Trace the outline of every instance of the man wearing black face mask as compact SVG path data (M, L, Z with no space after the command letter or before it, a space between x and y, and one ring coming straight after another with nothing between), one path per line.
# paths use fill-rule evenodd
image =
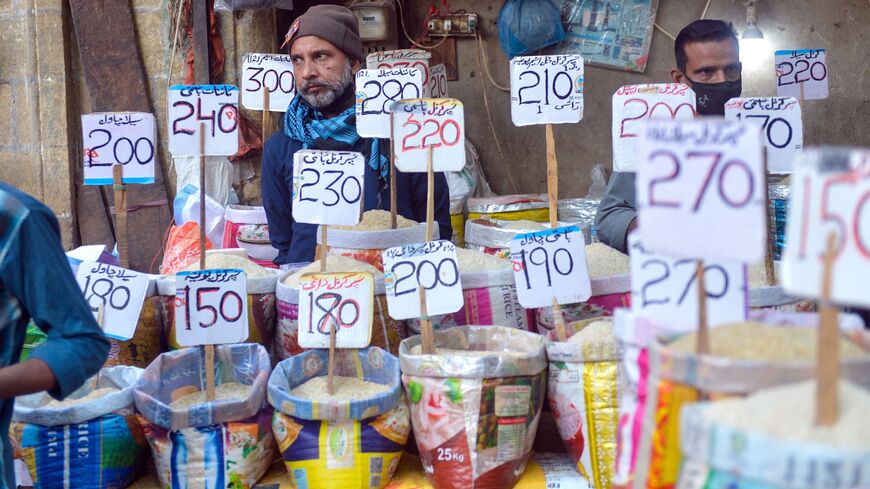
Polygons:
M698 115L723 116L725 103L731 98L740 97L742 90L742 66L739 60L739 43L731 24L720 20L696 20L681 30L675 41L675 58L677 67L671 71L673 82L689 85L696 94L696 108ZM601 242L627 253L627 236L637 225L635 190L635 172L613 172L605 194L601 199L596 219L597 234Z

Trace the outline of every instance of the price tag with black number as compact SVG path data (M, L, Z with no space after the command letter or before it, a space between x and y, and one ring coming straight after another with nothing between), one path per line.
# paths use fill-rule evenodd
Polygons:
M124 341L133 338L150 280L146 274L98 262L83 262L79 266L76 276L77 281L87 303L94 316L99 319L99 312L101 305L103 310L101 326L107 336Z
M109 185L113 183L113 164L123 164L123 183L148 184L154 182L154 165L156 132L154 114L140 112L108 112L82 115L83 158L84 178L84 185Z
M800 104L794 97L768 97L764 98L739 98L731 99L725 106L725 118L757 124L760 127L764 144L767 149L767 170L772 173L790 173L795 159L803 148L803 130Z
M200 128L204 123L205 133L204 155L234 155L238 150L238 117L239 90L233 85L202 85L188 86L176 85L169 88L168 128L169 151L174 156L203 154L200 149Z
M581 230L575 226L569 226L534 233L520 234L511 241L510 248L519 303L525 308L552 307L554 298L561 304L583 302L591 296L591 285L586 262L585 239Z
M777 97L792 97L806 100L827 98L829 94L828 74L825 49L802 49L798 50L779 50L775 52L777 91Z
M392 118L394 137L392 141L396 161L395 165L401 172L426 172L430 150L432 154L433 168L434 172L452 172L461 171L465 165L464 106L458 99L423 99L405 100L394 104Z
M636 179L637 208L642 242L652 252L688 258L732 260L747 263L758 263L764 259L767 232L766 191L760 133L754 125L714 118L701 118L691 121L650 120L642 129L638 156L639 164Z
M242 104L246 109L255 110L264 110L264 91L269 91L269 111L284 112L296 94L296 85L292 62L289 55L283 54L267 54L251 53L244 56L242 68L242 77L244 81L242 85Z
M373 319L374 283L372 274L363 272L350 273L334 273L310 274L302 277L300 283L299 314L299 345L303 348L329 348L330 338L330 331L334 325L336 332L336 348L365 348L370 344Z
M867 285L870 274L870 151L847 148L815 148L804 152L792 176L791 197L783 262L782 284L787 292L798 296L822 297L821 289L824 257L828 235L833 232L836 237L832 270L831 298L835 303L865 307L870 306L870 296Z
M448 90L447 67L443 64L439 64L431 67L428 86L429 88L429 96L432 98L449 98Z
M383 252L385 285L390 316L396 319L408 319L421 317L419 288L423 287L425 291L427 311L430 316L456 312L462 307L464 302L455 245L447 240L438 240L424 243L412 244L390 248Z
M366 161L362 153L342 151L299 150L294 155L294 180L292 196L292 213L297 222L334 225L356 225L360 218L360 203L363 193L363 182Z
M510 62L511 96L511 114L513 123L517 126L557 123L577 123L582 119L583 113L584 71L584 59L579 55L554 55L552 56L524 56L512 58Z
M682 259L651 253L643 248L638 233L634 232L628 238L631 272L631 299L632 311L641 315L685 325L697 325L698 317L697 262L692 259ZM738 262L704 261L704 281L707 300L707 320L710 325L744 321L748 313L748 299L746 267Z
M422 91L420 97L428 97L427 87L429 86L430 75L429 60L431 57L431 53L421 49L400 49L398 50L382 51L369 54L366 58L366 66L367 70L414 69L419 70L422 75Z
M394 68L396 69L360 70L356 75L356 116L357 132L364 137L391 138L390 127L390 113L394 102L405 99L416 99L423 95L423 75L420 70L407 68Z
M237 269L215 269L211 270L178 272L176 276L175 327L177 342L183 346L188 346L241 343L246 340L249 332L248 325L246 278L245 273Z

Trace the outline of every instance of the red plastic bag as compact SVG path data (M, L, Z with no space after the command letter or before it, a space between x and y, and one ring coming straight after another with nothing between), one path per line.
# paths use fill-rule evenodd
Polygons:
M199 260L199 238L200 234L199 225L195 222L188 222L180 226L173 226L171 227L160 271L161 274L170 275L182 270L193 263ZM207 250L213 247L210 241L206 238L205 248Z

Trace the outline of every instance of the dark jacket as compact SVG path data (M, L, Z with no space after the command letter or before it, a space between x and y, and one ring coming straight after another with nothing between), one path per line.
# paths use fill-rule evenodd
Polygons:
M636 217L635 172L614 172L611 176L605 193L600 202L596 217L596 232L601 242L619 250L627 254L626 241L628 227Z

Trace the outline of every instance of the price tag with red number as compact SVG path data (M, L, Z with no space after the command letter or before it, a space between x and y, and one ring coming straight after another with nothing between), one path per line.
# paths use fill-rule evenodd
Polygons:
M434 172L454 172L461 171L465 165L464 105L457 99L415 99L398 102L393 105L392 119L394 138L391 142L396 159L395 165L401 172L426 172L429 152L431 147Z
M511 242L511 255L519 302L525 308L552 307L554 298L561 304L576 303L586 301L591 295L591 285L586 260L584 235L577 226L569 226L555 229L517 235Z
M418 99L423 93L422 73L419 69L399 68L394 69L360 70L356 75L356 118L357 132L364 137L391 138L390 127L390 114L394 102L405 99Z
M696 100L694 91L684 84L667 83L663 84L646 84L621 86L612 96L612 127L613 171L618 172L635 172L637 167L637 142L643 121L651 119L690 120L695 117Z
M428 86L429 88L429 96L432 98L448 98L448 88L447 69L444 64L439 64L431 67Z
M113 184L113 164L123 164L123 183L149 184L154 182L154 165L156 132L153 114L141 112L104 112L106 113L83 114L82 119L84 185L109 185Z
M99 319L99 307L103 305L103 321L101 325L105 334L109 337L124 341L130 340L134 335L149 283L148 277L142 273L98 262L84 262L79 265L76 276L77 282L94 317Z
M763 169L760 133L755 126L716 118L701 118L691 121L648 121L641 132L638 156L639 164L636 180L637 206L641 237L645 247L653 252L688 258L732 260L747 263L757 263L763 260L766 248L767 225L765 176Z
M300 282L301 291L299 301L299 345L303 348L329 348L331 327L336 326L336 348L365 348L370 344L373 319L374 283L372 274L364 272L351 273L335 273L313 274L303 276Z
M795 98L787 97L768 97L764 98L736 98L729 100L725 106L725 118L757 124L760 127L764 144L767 150L767 170L772 173L790 173L795 159L799 154L803 146L803 130L800 105Z
M551 56L524 56L512 58L510 62L511 94L511 114L514 125L519 126L556 123L578 123L583 117L584 61L580 55L553 55Z
M246 109L255 110L263 110L264 91L269 90L269 111L285 112L289 104L296 95L296 85L292 62L288 54L267 54L249 53L243 58L242 73L243 82L242 89L242 104Z
M238 114L239 91L234 85L202 85L188 86L176 85L169 88L168 128L169 142L169 151L173 156L192 155L200 155L200 128L204 123L205 133L205 155L234 155L238 150Z
M802 49L798 50L779 50L775 52L777 91L777 97L787 97L802 98L807 100L828 98L829 93L828 74L825 49Z
M363 193L364 172L366 163L363 155L357 152L343 151L299 150L294 155L292 202L292 213L295 220L302 223L352 226L360 221L360 203Z
M422 74L422 88L421 97L429 97L428 89L430 77L429 59L431 58L431 53L421 49L400 49L395 50L376 52L368 55L366 59L366 69L371 70L398 69L418 69Z
M248 324L246 276L242 270L232 269L214 269L202 271L185 271L176 273L175 324L175 330L178 343L183 346L192 346L214 344L228 344L244 342L248 338L249 330Z
M821 298L823 263L828 235L833 232L837 236L832 275L831 299L837 303L866 307L870 306L870 296L867 285L870 274L870 151L847 148L819 148L805 151L791 177L792 181L782 279L785 290L794 295Z
M427 311L430 316L453 313L462 308L464 302L455 244L445 240L440 240L423 243L412 244L390 248L383 252L385 286L390 316L396 319L421 318L419 288L423 287L426 292Z

